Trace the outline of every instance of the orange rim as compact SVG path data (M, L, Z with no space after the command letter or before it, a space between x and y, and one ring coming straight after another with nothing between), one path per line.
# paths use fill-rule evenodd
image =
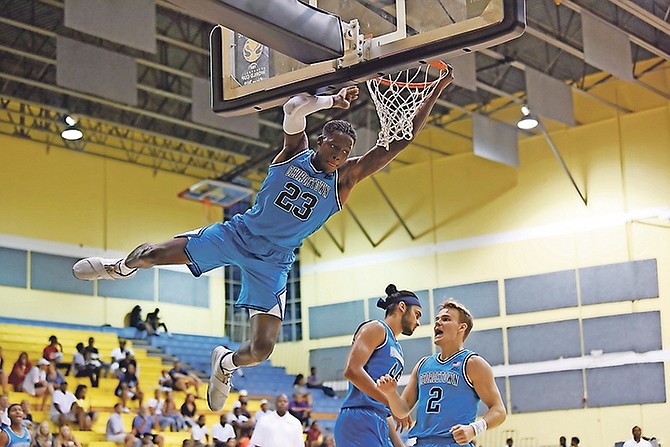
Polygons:
M406 87L414 89L419 89L428 87L436 83L439 79L434 80L429 82L420 82L416 83L412 82L410 83L398 81L392 81L383 77L376 77L375 79L381 84L387 86L395 85L402 88ZM427 64L442 71L446 71L450 68L448 64L440 60L430 62Z

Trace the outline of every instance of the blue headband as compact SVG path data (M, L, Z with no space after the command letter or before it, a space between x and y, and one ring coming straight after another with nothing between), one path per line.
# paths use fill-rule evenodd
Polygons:
M377 307L384 309L388 308L389 305L399 302L404 302L408 305L413 305L421 307L421 303L417 297L412 295L401 295L397 297L392 297L380 298L377 302Z

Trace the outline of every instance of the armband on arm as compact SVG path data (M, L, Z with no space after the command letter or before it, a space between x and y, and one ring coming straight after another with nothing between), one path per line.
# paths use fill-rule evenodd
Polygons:
M475 432L475 437L480 435L480 434L485 432L487 429L487 423L485 419L482 418L468 425L472 426Z
M283 129L286 134L293 135L303 132L306 128L306 116L320 110L333 107L333 96L296 96L289 99L283 106L284 114Z

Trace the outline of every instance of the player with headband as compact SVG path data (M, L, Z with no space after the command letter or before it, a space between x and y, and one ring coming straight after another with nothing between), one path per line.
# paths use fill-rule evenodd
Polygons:
M376 380L385 375L398 379L402 374L404 366L403 348L397 341L398 334L411 335L418 326L422 313L421 303L414 292L404 290L398 291L395 285L391 284L386 288L387 296L377 301L377 307L385 309L385 320L371 320L360 325L353 336L353 342L345 365L344 376L350 381L349 390L343 404L335 426L335 440L338 447L366 446L389 446L391 442L390 436L394 434L394 430L390 430L388 418L390 414L387 397L376 387Z

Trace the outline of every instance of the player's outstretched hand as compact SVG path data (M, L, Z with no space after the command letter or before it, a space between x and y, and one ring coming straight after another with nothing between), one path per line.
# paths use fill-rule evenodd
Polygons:
M413 421L411 417L411 415L407 415L406 417L401 419L397 418L394 415L393 417L396 423L396 432L401 433L405 430L411 428Z
M335 108L348 109L352 101L358 99L359 95L359 88L356 86L348 86L341 89L337 94L333 96L333 107Z
M397 382L394 378L387 374L379 378L376 383L379 390L385 395L389 395L395 392L397 386Z
M467 444L475 437L475 433L474 428L470 425L461 425L459 424L454 426L450 429L455 441L460 445Z

